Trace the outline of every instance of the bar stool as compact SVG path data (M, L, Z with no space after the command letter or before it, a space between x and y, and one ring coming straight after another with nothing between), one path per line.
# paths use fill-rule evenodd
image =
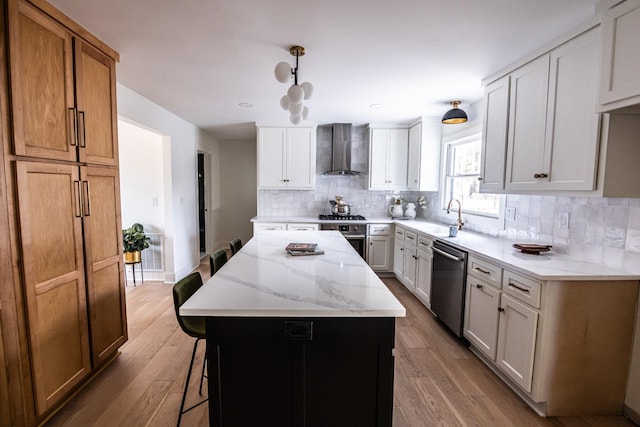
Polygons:
M205 317L181 316L179 313L180 306L194 294L203 284L200 273L195 272L190 274L176 283L173 288L173 292L174 306L178 322L183 332L192 337L196 338L194 345L183 394L177 426L180 426L182 415L187 412L208 401L207 398L185 410L184 407L198 344L199 341L206 338L205 325ZM206 350L205 353L200 381L199 394L202 395L202 388L204 377L205 379Z
M210 265L211 277L227 262L227 257L225 249L218 249L210 258Z
M230 246L231 254L232 256L236 254L242 248L242 244L241 239L237 238L230 242Z

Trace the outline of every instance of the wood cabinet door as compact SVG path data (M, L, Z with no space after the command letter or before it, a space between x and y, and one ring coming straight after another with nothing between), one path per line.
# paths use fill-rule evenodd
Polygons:
M496 363L512 380L526 391L531 392L537 330L538 312L532 309L503 293L501 299L501 310L499 326Z
M127 339L124 281L124 268L122 255L119 182L118 170L104 167L88 167L82 169L82 181L81 186L85 242L85 253L87 276L87 288L89 308L92 355L94 365L99 365L109 358Z
M496 357L496 347L498 335L498 329L500 298L501 291L471 276L467 276L467 290L466 294L464 335L475 347L481 351L493 361Z
M259 188L286 188L285 163L285 128L258 128L258 184Z
M547 98L549 71L549 55L545 55L521 67L511 74L510 109L510 116L508 133L507 168L505 185L507 190L536 190L539 180L533 176L538 173L549 173L543 170L543 162L547 105Z
M286 134L287 188L296 189L311 189L315 187L316 158L315 141L315 130L308 128L288 128Z
M79 167L70 165L23 162L16 162L16 175L21 244L26 309L33 381L37 413L41 414L60 400L90 372L89 346L82 233Z
M76 95L77 99L79 157L81 161L93 164L106 165L118 165L117 136L116 95L115 76L115 61L111 58L79 39L74 39Z
M74 100L72 36L66 29L25 2L10 2L11 6L16 6L18 10L10 10L10 24L9 40L12 114L14 135L14 154L52 159L73 161L77 159Z
M499 193L504 192L505 170L509 114L510 76L506 76L488 85L485 89L484 108L484 130L482 140L482 153L480 177L480 192Z

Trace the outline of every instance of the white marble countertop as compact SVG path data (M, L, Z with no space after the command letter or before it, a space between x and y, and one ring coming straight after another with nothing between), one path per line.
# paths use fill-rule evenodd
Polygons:
M275 231L256 235L186 302L180 308L180 315L189 316L290 317L405 317L405 309L341 234L337 231ZM285 248L289 242L318 243L318 248L325 251L324 255L302 256L293 257L287 254Z
M396 221L396 224L422 233L469 252L486 258L514 271L529 275L542 280L576 280L580 281L595 280L640 280L640 275L612 268L604 265L577 260L568 256L551 251L537 255L529 254L523 254L512 246L514 242L461 229L455 237L448 237L448 226L433 223L421 220L411 220L409 221Z

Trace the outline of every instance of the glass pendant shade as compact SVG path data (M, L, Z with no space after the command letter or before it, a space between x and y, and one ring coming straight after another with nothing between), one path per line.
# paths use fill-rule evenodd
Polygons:
M313 94L313 85L309 82L304 82L300 85L304 92L304 99L307 100L311 98Z
M292 73L292 69L289 63L283 61L277 64L275 68L274 73L276 80L281 83L286 83L291 77Z
M287 95L292 103L298 103L302 101L304 97L304 90L298 85L293 85L287 90Z
M460 101L452 101L451 104L454 107L448 111L443 115L442 120L442 124L458 124L462 123L467 122L468 118L466 113L462 109L458 108Z

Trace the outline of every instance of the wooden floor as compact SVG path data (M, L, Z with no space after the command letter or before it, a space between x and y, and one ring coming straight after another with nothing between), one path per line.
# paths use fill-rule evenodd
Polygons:
M622 417L569 417L542 419L526 405L459 341L454 339L421 303L396 280L384 278L385 282L407 309L407 318L397 319L394 404L394 427L417 426L513 426L614 427L635 425ZM129 340L121 349L121 356L74 398L45 425L50 426L175 426L181 395L194 340L183 333L176 322L170 286L157 282L146 282L127 289ZM183 416L182 426L207 426L209 421L205 404ZM198 375L194 375L188 403L198 402L197 384ZM204 277L208 277L208 263L199 268ZM201 363L204 351L202 344L196 363Z

